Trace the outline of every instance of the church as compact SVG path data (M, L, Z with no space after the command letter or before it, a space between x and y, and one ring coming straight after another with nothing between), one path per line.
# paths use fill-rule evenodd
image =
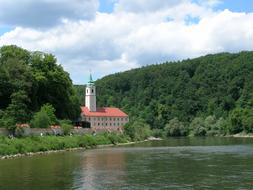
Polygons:
M97 108L96 103L96 89L93 79L92 81L92 77L90 74L90 78L85 90L85 106L81 106L81 121L87 125L85 126L96 130L108 130L113 131L118 130L122 130L124 125L129 121L129 119L128 115L118 108L112 107L105 107Z

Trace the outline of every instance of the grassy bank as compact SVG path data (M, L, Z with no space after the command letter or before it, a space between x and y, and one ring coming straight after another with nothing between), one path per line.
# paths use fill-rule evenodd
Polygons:
M31 153L40 152L50 151L55 150L63 150L73 148L88 148L95 147L99 145L105 145L112 144L125 143L129 142L129 138L123 134L105 133L103 134L98 134L94 136L90 135L76 136L52 136L36 137L16 138L10 139L6 137L0 137L0 156Z

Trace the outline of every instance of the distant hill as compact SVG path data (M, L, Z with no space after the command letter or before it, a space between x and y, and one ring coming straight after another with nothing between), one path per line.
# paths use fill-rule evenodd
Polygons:
M129 114L132 118L137 117L143 118L147 122L153 127L158 128L163 128L168 121L175 117L184 122L189 122L198 116L205 117L209 115L226 118L230 111L238 107L242 107L253 106L253 52L242 52L237 54L223 53L205 56L194 59L190 59L178 62L168 62L161 64L148 66L128 71L107 76L101 79L96 81L98 105L107 106L116 106L121 108Z

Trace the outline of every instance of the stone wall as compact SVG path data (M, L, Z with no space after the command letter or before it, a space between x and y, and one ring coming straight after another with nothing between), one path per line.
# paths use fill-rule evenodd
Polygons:
M4 128L0 128L0 136L8 136L9 135L9 131L8 130Z
M45 128L47 129L41 128L37 128L23 127L22 130L22 135L25 136L37 136L56 135L63 135L63 130L60 128ZM71 134L76 135L80 135L96 133L109 132L123 133L123 127L95 127L93 128L75 128L71 130ZM0 136L7 136L9 135L9 131L8 130L4 128L0 128Z

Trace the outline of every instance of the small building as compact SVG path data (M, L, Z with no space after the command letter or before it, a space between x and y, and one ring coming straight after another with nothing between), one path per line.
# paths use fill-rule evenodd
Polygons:
M122 130L124 125L129 121L128 115L118 108L112 107L105 107L97 108L96 103L96 88L91 76L90 74L90 79L86 87L85 92L85 106L81 106L81 120L84 127L93 128L91 129L98 130L107 130L111 131L118 130Z

